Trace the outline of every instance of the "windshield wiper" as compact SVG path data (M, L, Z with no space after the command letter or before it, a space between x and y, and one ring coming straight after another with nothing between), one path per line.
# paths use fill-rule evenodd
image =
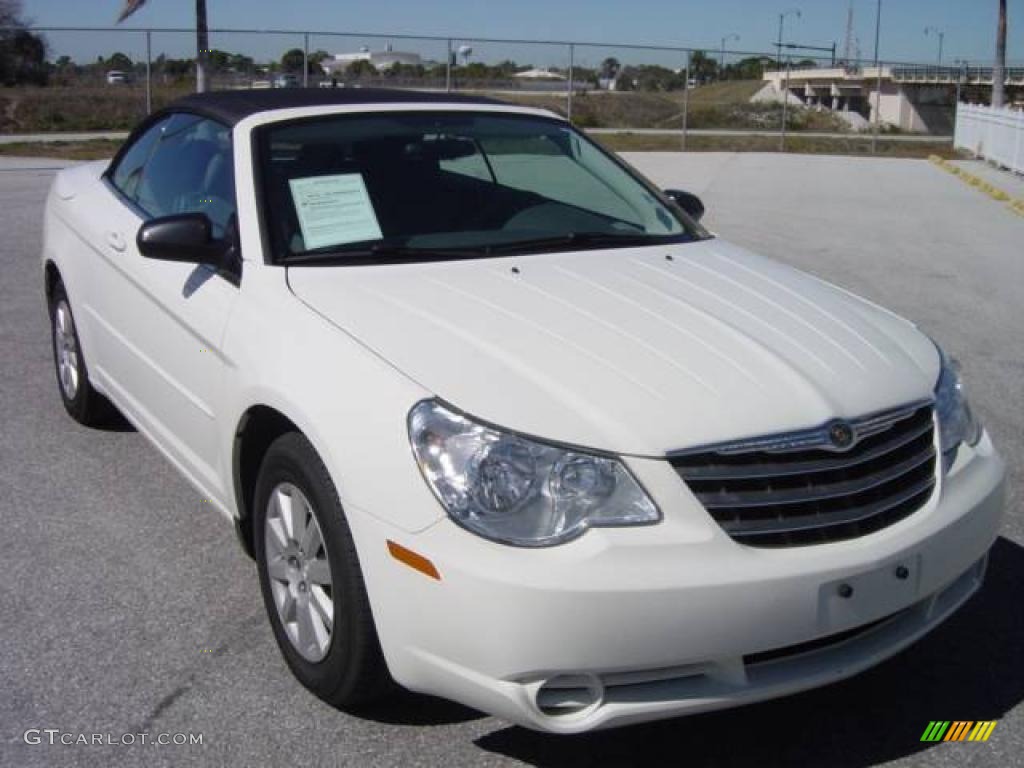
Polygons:
M571 232L559 235L458 248L420 248L397 244L380 243L356 248L321 249L288 256L283 263L290 266L401 263L421 262L435 260L460 260L514 254L534 251L541 252L555 250L608 246L648 245L666 242L675 242L679 235L662 236L639 233Z
M514 241L484 246L484 251L488 254L502 254L533 250L548 250L581 247L620 246L654 244L666 241L663 237L644 233L572 232L561 235ZM674 239L674 234L667 238Z
M399 245L378 244L372 246L360 248L310 251L287 257L283 263L290 266L303 265L371 264L384 263L406 263L439 260L449 260L475 258L485 254L479 248L453 249L418 248Z

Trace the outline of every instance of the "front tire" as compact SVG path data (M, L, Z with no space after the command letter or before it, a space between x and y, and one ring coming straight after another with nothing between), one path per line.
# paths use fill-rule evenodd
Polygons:
M304 436L290 432L272 443L262 463L254 496L254 546L264 603L280 650L296 678L317 696L338 708L350 710L380 698L392 688L376 633L354 544L335 486L315 450Z
M92 387L69 301L63 284L58 282L53 291L50 302L51 334L56 376L62 401L68 413L75 421L87 426L98 426L107 422L114 411L110 403Z

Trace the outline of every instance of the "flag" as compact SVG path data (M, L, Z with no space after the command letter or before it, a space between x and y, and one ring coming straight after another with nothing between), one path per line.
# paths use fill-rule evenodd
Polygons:
M136 11L143 6L146 0L125 0L124 6L117 19L117 23L121 22Z

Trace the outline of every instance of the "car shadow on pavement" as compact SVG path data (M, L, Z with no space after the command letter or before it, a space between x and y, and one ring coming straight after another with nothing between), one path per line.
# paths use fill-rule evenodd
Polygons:
M985 585L960 611L926 638L882 665L850 680L798 695L736 709L563 738L509 726L476 739L479 748L539 766L647 766L656 765L723 766L826 765L832 768L858 768L910 756L936 746L919 741L930 720L998 720L1024 698L1024 601L1024 547L1000 537L992 549Z
M359 717L380 723L392 725L423 726L450 725L486 718L486 714L445 699L400 690L380 703L367 706L358 713Z
M129 422L123 414L112 405L110 405L110 412L102 423L93 426L93 428L104 432L125 433L137 431L135 426Z

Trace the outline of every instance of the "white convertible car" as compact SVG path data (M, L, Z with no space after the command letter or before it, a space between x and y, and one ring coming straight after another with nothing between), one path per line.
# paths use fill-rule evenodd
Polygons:
M965 400L957 365L911 323L829 284L716 239L700 226L701 202L683 191L662 192L553 114L479 99L362 89L231 92L187 97L143 122L112 161L74 166L58 174L47 202L42 265L60 396L73 419L95 425L117 407L237 529L244 548L255 557L267 612L285 660L302 684L338 707L357 708L393 686L444 696L534 729L570 733L742 704L836 681L878 663L932 630L978 589L1002 515L1004 465Z

